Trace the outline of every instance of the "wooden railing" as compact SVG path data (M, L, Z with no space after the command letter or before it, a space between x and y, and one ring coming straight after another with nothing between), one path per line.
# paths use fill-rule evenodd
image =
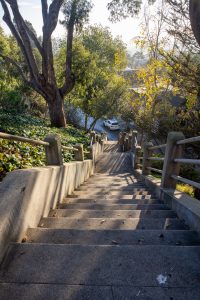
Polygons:
M43 140L45 141L31 139L29 138L18 136L0 132L0 139L4 139L12 141L16 141L20 142L27 143L37 146L44 146L46 155L46 165L55 165L59 166L63 165L63 158L62 151L70 151L74 152L75 160L78 161L84 161L84 154L89 154L89 158L93 159L93 146L97 141L102 144L103 139L105 136L105 134L99 135L96 134L96 132L91 132L90 137L91 138L90 142L89 151L85 150L84 151L83 144L76 144L75 146L71 147L65 146L61 144L61 141L59 135L49 135Z
M184 152L184 144L190 144L200 142L200 136L195 137L191 138L185 139L184 135L180 132L170 132L167 139L167 143L162 145L154 146L150 143L146 143L143 148L143 156L139 156L137 151L134 150L137 148L132 148L132 150L135 154L135 161L141 161L142 159L142 163L135 164L135 169L142 168L142 175L150 175L152 171L158 173L162 175L161 184L161 188L171 189L175 189L177 182L181 182L187 184L196 188L200 190L200 183L180 176L180 168L181 164L200 165L200 159L187 159L182 157ZM161 148L165 148L165 152L164 157L154 157L152 152ZM159 161L163 162L163 166L162 170L152 167L152 161Z

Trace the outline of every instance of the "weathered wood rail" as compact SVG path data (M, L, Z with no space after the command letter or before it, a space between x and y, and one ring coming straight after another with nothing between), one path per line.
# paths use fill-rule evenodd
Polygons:
M162 174L161 184L161 188L170 189L175 189L177 182L181 182L187 184L196 188L200 190L200 183L184 178L180 176L180 168L181 164L200 165L200 159L187 159L183 157L184 149L184 145L189 144L200 142L200 136L185 139L183 133L179 132L169 132L166 144L155 146L149 142L145 143L143 149L139 146L137 140L137 131L133 131L132 134L120 134L119 140L120 146L121 144L124 151L132 150L135 154L135 158L134 168L137 169L142 168L142 175L150 175L152 171L157 173ZM164 157L154 157L153 152L161 148L165 148L165 153ZM163 162L163 168L159 169L152 167L152 161L159 161ZM141 151L143 150L143 156L141 156Z
M89 158L93 159L94 157L94 149L93 145L97 142L103 145L103 141L107 139L107 138L104 132L100 135L96 134L94 131L90 133L90 147L89 145L88 150L84 151L83 144L77 144L73 147L63 146L61 143L60 136L55 134L49 135L43 140L45 141L40 140L36 140L20 136L13 135L1 132L0 133L0 139L5 139L7 140L20 142L27 143L31 144L35 146L43 146L45 147L46 159L46 164L47 166L52 165L59 166L63 165L63 156L62 151L70 151L74 152L75 160L78 161L84 161L84 154L89 154Z

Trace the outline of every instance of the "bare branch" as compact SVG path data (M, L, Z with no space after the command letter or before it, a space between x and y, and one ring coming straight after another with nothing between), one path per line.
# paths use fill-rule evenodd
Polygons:
M11 58L0 53L0 57L3 58L4 61L8 63L10 63L15 66L23 80L23 81L29 85L31 85L31 82L27 80L27 79L24 74L22 69L21 68L17 63L18 62L16 62L12 59Z
M42 9L43 23L45 24L46 21L48 16L48 5L47 0L41 0Z
M54 0L51 4L49 8L48 18L47 22L48 30L46 31L47 35L47 38L49 38L52 34L56 27L58 22L58 18L60 10L61 7L64 1L65 0Z
M24 25L29 36L33 41L35 44L35 45L39 51L41 55L42 57L43 55L43 50L41 45L37 37L31 29L26 23L25 21L24 24Z
M28 64L30 71L31 76L37 80L38 80L39 74L37 66L34 55L33 54L29 36L24 25L26 23L25 22L21 15L19 11L18 5L16 0L0 0L2 4L2 6L4 10L4 21L6 22L14 36L16 37L18 43L24 54ZM11 19L11 18L6 2L8 2L9 3L17 25L17 31L16 29Z

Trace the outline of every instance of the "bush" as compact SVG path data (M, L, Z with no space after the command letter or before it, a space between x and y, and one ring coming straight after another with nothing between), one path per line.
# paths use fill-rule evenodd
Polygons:
M67 146L72 146L78 143L82 143L86 148L90 141L83 131L76 129L71 126L67 126L67 128L60 129L51 127L48 121L28 115L22 114L24 115L19 114L17 115L3 111L0 111L0 131L12 134L30 138L38 140L43 140L49 134L59 134L61 138L62 145ZM45 152L43 146L35 146L25 143L11 141L0 139L0 180L4 177L6 173L12 171L16 169L28 168L36 166L41 166L45 165ZM64 151L63 153L64 161L67 162L72 161L74 158L72 152L68 152Z

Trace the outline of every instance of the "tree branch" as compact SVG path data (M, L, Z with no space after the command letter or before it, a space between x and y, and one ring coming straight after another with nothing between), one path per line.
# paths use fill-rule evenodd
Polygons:
M31 29L26 23L25 21L24 24L24 25L29 36L33 41L35 44L35 45L40 53L41 55L42 57L43 55L43 50L41 45L37 37Z
M0 0L2 4L4 11L5 15L4 16L4 20L7 24L11 30L13 34L17 39L18 42L19 40L19 45L23 52L27 61L30 71L31 76L36 80L34 81L38 81L39 76L39 72L37 66L32 50L30 41L29 36L24 25L26 23L25 22L21 15L19 11L18 5L16 0ZM17 31L12 21L11 20L10 14L7 6L5 2L9 2L17 27ZM20 36L20 39L17 38Z
M15 66L23 80L23 81L29 85L31 85L31 82L27 80L27 79L24 74L22 69L21 68L17 63L18 62L16 62L12 59L11 58L0 53L0 57L3 58L4 61L8 63L10 63Z
M41 0L42 12L43 20L43 22L44 24L47 19L48 15L48 5L47 0Z

